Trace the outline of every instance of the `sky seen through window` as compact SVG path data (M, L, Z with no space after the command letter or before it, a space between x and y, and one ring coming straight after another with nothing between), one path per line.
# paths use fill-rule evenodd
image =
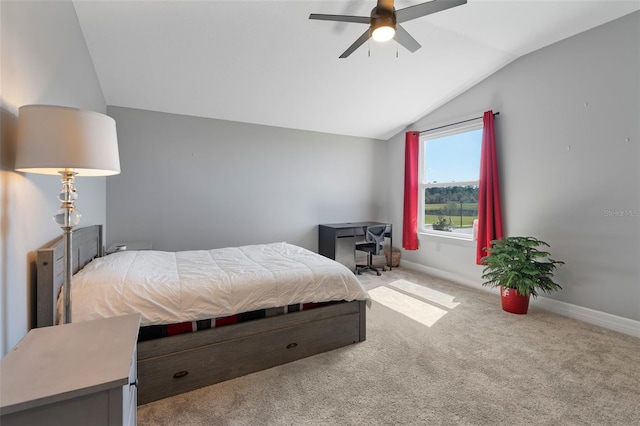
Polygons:
M438 138L427 141L424 152L424 159L425 171L424 178L426 183L443 182L452 182L475 181L479 180L479 170L482 133L482 129L479 129L462 133Z

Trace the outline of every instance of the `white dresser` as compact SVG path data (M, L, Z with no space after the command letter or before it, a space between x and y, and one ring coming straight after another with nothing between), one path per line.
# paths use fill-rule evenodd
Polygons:
M42 328L31 330L0 362L0 422L1 426L26 425L136 425L137 392L136 347L140 318L139 314L123 316Z

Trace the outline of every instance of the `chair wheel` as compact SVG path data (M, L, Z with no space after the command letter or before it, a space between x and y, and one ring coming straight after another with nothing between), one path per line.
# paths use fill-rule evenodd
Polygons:
M381 276L381 273L379 272L377 272L377 276Z
M357 271L357 275L361 275L363 273L361 271Z

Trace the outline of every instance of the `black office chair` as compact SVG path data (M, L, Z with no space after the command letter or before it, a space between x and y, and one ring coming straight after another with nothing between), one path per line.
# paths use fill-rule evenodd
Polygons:
M360 243L356 243L355 248L357 250L364 251L368 253L366 265L356 265L356 271L359 276L363 272L361 271L370 270L375 271L379 277L382 273L372 263L373 255L379 255L382 251L387 225L373 225L364 227L365 237L365 242ZM383 266L381 271L385 271L385 267Z

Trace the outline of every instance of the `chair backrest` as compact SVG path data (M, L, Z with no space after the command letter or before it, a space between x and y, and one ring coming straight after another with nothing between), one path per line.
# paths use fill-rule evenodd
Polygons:
M383 245L385 236L385 232L387 227L386 225L373 225L371 226L367 226L365 232L365 237L368 242L376 243L376 250L374 254L379 254L382 250Z

